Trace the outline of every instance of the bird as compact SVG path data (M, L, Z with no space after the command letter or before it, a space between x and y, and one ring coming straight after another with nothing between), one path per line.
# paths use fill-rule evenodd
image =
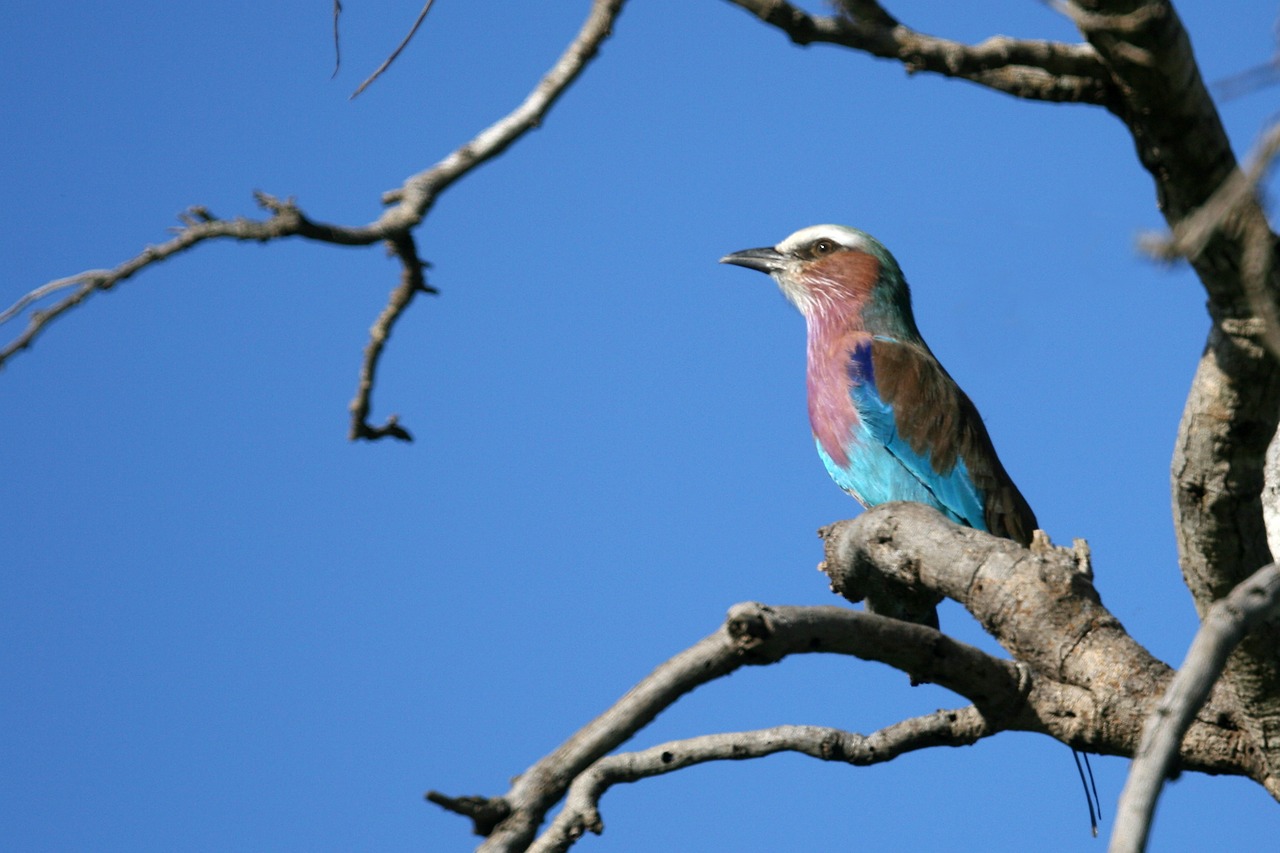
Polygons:
M1037 527L1035 515L1000 461L978 410L940 363L919 332L913 314L909 286L895 257L867 232L830 223L800 229L775 246L732 252L720 261L767 273L806 320L808 413L817 452L834 482L867 508L891 501L914 501L934 507L951 520L1028 546Z
M932 506L954 522L1029 546L1037 526L1036 516L1002 464L978 410L938 360L921 335L914 319L909 286L896 259L883 244L862 230L825 223L800 229L774 246L736 251L721 258L721 262L768 273L807 322L807 411L818 454L834 482L867 508L891 501L912 501ZM874 611L938 627L935 605L941 598L930 594L914 600L878 603ZM1084 784L1093 834L1097 836L1096 793Z

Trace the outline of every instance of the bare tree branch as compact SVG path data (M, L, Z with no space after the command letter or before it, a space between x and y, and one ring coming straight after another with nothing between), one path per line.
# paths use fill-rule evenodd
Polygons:
M384 194L383 201L387 204L399 203L397 207L386 212L380 221L416 221L421 219L439 194L461 176L477 165L500 154L525 132L538 126L549 110L595 55L608 36L625 0L595 0L587 20L578 34L551 69L517 108L431 168L409 178L402 187Z
M1226 665L1228 656L1245 635L1261 621L1280 613L1280 567L1273 563L1262 568L1210 608L1189 649L1186 659L1148 720L1121 796L1109 848L1110 853L1137 853L1145 849L1157 799L1165 781L1178 766L1179 747L1196 714L1203 705Z
M425 264L419 257L414 239L409 231L389 241L389 246L402 262L402 283L392 291L388 304L372 326L361 369L357 393L349 407L352 417L349 439L354 440L362 438L373 440L389 436L405 441L412 441L412 435L398 423L398 415L392 414L385 424L379 427L370 426L367 420L371 405L371 398L378 363L396 320L403 314L414 297L420 293L437 294L437 290L425 282Z
M1212 238L1221 231L1238 238L1243 244L1241 270L1242 282L1252 310L1262 323L1262 336L1273 355L1280 355L1280 319L1274 299L1267 293L1274 250L1274 239L1261 207L1259 188L1266 179L1276 156L1280 151L1280 122L1263 132L1244 170L1234 170L1206 202L1192 213L1175 224L1171 234L1146 233L1139 238L1139 246L1155 258L1166 261L1184 258L1194 261L1203 253Z
M1274 56L1265 63L1219 80L1212 85L1222 101L1232 100L1274 84L1280 77L1280 56Z
M374 72L365 80L356 89L349 97L353 99L359 95L370 85L386 71L412 39L423 22L435 0L426 0L426 1L417 18L402 41Z
M1266 178L1276 155L1280 150L1280 122L1263 131L1245 169L1234 170L1198 209L1175 224L1169 234L1147 233L1140 236L1139 244L1142 249L1157 259L1168 261L1184 258L1193 260L1199 258L1216 232L1228 226L1230 218L1238 212L1243 205L1255 198L1259 187Z
M52 281L30 292L22 297L14 304L0 313L0 325L21 313L28 306L58 291L98 279L110 276L112 271L99 269L85 271L69 277Z
M1070 44L995 36L973 46L920 33L901 24L878 3L865 0L839 3L841 14L829 17L814 16L784 0L729 0L765 22L785 32L796 44L825 43L837 44L901 62L909 72L926 71L968 80L995 90L1031 100L1109 104L1114 98L1109 75L1093 49L1087 44Z
M707 735L669 742L641 751L608 756L598 760L576 778L570 788L562 811L529 848L530 853L562 853L587 831L600 835L605 827L599 813L599 801L608 788L619 783L629 783L711 761L756 759L780 752L794 752L827 761L839 761L861 766L889 761L906 752L938 746L967 746L996 732L974 705L954 710L941 710L890 725L868 736L826 727L791 725L753 731Z
M254 193L259 204L272 214L265 220L217 219L202 207L193 207L175 237L144 251L110 270L92 270L51 281L29 292L0 314L0 325L14 320L41 299L68 288L73 291L46 309L30 311L26 327L0 349L0 368L17 353L28 348L53 320L79 305L96 292L107 291L155 263L184 252L205 241L226 238L264 243L293 236L334 245L361 246L388 241L404 266L400 284L393 290L386 308L374 324L364 358L356 397L351 406L353 421L350 438L376 439L387 436L408 440L409 435L394 416L378 428L366 423L375 368L390 330L418 292L433 292L425 284L411 230L422 221L440 193L468 172L505 151L516 140L535 127L598 52L625 0L595 0L584 24L568 47L520 105L429 169L409 177L399 189L383 194L383 203L391 205L379 218L365 225L348 226L319 222L305 215L292 199L281 200L263 193Z
M975 647L953 640L934 629L841 607L788 607L751 603L734 605L721 629L658 667L607 710L518 777L510 791L498 798L454 798L432 791L427 798L455 811L488 816L507 813L479 849L485 851L524 850L548 811L561 799L574 779L597 760L631 738L661 712L691 690L744 666L774 663L792 654L835 653L883 662L909 674L914 681L938 683L974 702L992 727L1037 731L1061 730L1051 718L1067 716L1067 709L1083 701L1080 690L1046 681L1040 683L1017 663L993 658ZM481 834L491 827L477 819L475 829ZM1030 696L1041 706L1032 709Z
M204 241L223 238L245 241L265 242L294 236L347 245L360 245L372 242L376 237L336 226L317 224L306 218L291 200L280 200L260 192L255 192L255 200L272 214L267 220L252 220L241 217L231 220L217 219L202 208L191 208L199 214L188 218L175 236L162 244L147 247L141 253L110 270L91 270L45 284L20 298L15 304L0 314L0 323L12 321L37 300L60 290L73 287L73 291L48 308L31 312L26 328L0 350L0 367L18 352L29 347L49 323L97 292L109 290L149 266L183 252Z
M1049 734L1072 747L1096 753L1132 755L1140 742L1143 723L1172 678L1172 671L1129 636L1117 619L1104 606L1083 563L1082 551L1043 545L1027 550L1007 540L949 522L937 511L920 504L896 503L877 506L854 519L823 528L827 557L821 568L830 576L834 590L852 601L864 598L886 575L895 585L937 592L962 604L1028 673L1027 705L1034 710L1038 723L1024 728ZM1206 772L1244 774L1260 782L1268 772L1255 755L1240 753L1239 708L1229 691L1215 690L1209 701L1210 711L1192 725L1181 754L1182 767ZM1016 720L1005 727L1023 729L1024 721Z

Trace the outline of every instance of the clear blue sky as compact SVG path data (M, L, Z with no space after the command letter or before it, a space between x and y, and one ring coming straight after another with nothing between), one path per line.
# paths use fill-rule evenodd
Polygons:
M417 442L347 444L346 414L368 328L397 276L382 252L301 244L204 246L91 300L0 373L0 848L29 851L464 850L473 844L466 822L421 801L424 790L494 794L661 661L715 629L733 602L829 603L815 528L859 511L829 480L813 450L804 408L803 323L766 278L715 264L724 252L771 243L804 225L835 220L872 231L894 251L912 284L923 334L983 412L1004 461L1054 539L1089 538L1103 600L1142 643L1176 665L1197 626L1173 545L1167 468L1180 410L1207 328L1200 284L1137 256L1134 235L1160 225L1151 183L1120 124L1096 108L1035 105L830 47L802 49L720 0L633 0L597 62L535 133L446 193L419 234L441 296L417 303L395 332L375 395L375 420L398 411ZM334 82L327 3L11 3L1 35L4 304L45 281L133 256L194 203L223 216L253 212L251 189L293 196L315 217L354 224L377 216L379 194L437 160L520 100L578 27L588 4L441 2L389 74L354 103L346 96L401 38L419 4L347 0L343 70ZM1095 850L1068 749L1045 738L1016 734L860 769L789 756L698 768L610 791L603 802L606 833L580 850ZM637 746L708 732L807 722L863 731L964 701L875 664L815 657L742 672L690 695L638 736ZM1167 789L1153 850L1262 849L1280 832L1280 808L1252 782L1190 775ZM1181 3L1207 79L1220 79L1272 55L1274 3ZM915 1L890 6L917 28L970 41L992 34L1077 39L1048 6L1027 0L956 6ZM1274 110L1274 88L1222 106L1239 152ZM1107 831L1128 761L1095 759ZM944 628L975 642L981 634L954 604L943 611Z

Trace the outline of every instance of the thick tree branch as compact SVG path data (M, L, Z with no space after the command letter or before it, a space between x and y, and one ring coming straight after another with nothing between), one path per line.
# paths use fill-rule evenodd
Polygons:
M839 3L842 14L829 17L812 15L784 0L729 0L765 22L785 32L795 44L826 43L842 45L880 57L899 60L909 72L924 71L969 80L995 90L1031 100L1109 104L1115 96L1107 72L1091 46L995 36L973 46L920 33L900 23L877 3L866 0Z
M839 761L861 766L884 762L911 751L938 746L967 746L996 732L974 705L954 710L943 710L895 723L868 736L826 727L791 725L753 731L708 735L670 742L641 751L607 756L597 761L575 779L570 788L563 809L529 849L530 853L562 853L587 831L600 835L605 827L599 813L599 800L612 785L629 783L711 761L756 759L780 752L794 752L827 761Z
M393 205L369 224L348 226L316 221L305 215L292 199L282 201L262 193L255 193L258 203L272 214L266 220L218 219L201 207L193 207L175 237L162 244L150 247L111 270L89 270L36 287L0 314L0 325L15 320L39 301L65 289L72 291L47 308L31 310L25 328L0 348L0 368L17 353L31 346L53 321L98 292L107 291L155 263L183 253L205 241L220 239L266 242L295 237L341 246L365 246L388 241L406 269L386 308L374 324L361 369L360 385L351 407L353 413L352 438L409 437L394 417L381 427L369 426L367 416L374 372L388 333L417 292L427 291L411 232L423 219L441 192L476 167L495 157L536 126L597 53L625 0L594 0L586 22L557 61L519 106L429 169L409 177L399 189L383 194L383 203ZM335 20L342 6L334 4Z
M1143 723L1172 678L1172 671L1138 644L1101 602L1081 552L1041 544L1030 549L948 521L935 510L918 504L900 503L879 506L854 519L823 529L827 556L823 566L837 592L854 601L864 597L887 577L895 585L937 592L962 604L1028 671L1032 684L1027 703L1040 716L1041 730L1080 750L1132 756L1140 741ZM1260 782L1266 773L1238 729L1239 710L1229 692L1216 689L1201 717L1191 726L1180 756L1181 767L1205 772L1249 775ZM1056 692L1050 700L1040 693L1051 685Z
M1177 766L1180 743L1226 665L1228 656L1245 635L1262 621L1280 614L1280 569L1274 562L1260 570L1211 607L1193 641L1183 664L1148 720L1121 797L1109 848L1112 853L1137 853L1145 849L1157 799L1165 780Z

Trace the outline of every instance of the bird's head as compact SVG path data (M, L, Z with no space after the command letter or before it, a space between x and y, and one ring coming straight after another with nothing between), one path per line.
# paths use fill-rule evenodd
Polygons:
M774 278L783 293L809 321L845 322L858 325L873 333L914 339L918 336L911 310L909 289L896 260L882 244L867 233L844 226L827 224L808 227L794 233L775 246L739 251L725 256L719 261L765 272Z

